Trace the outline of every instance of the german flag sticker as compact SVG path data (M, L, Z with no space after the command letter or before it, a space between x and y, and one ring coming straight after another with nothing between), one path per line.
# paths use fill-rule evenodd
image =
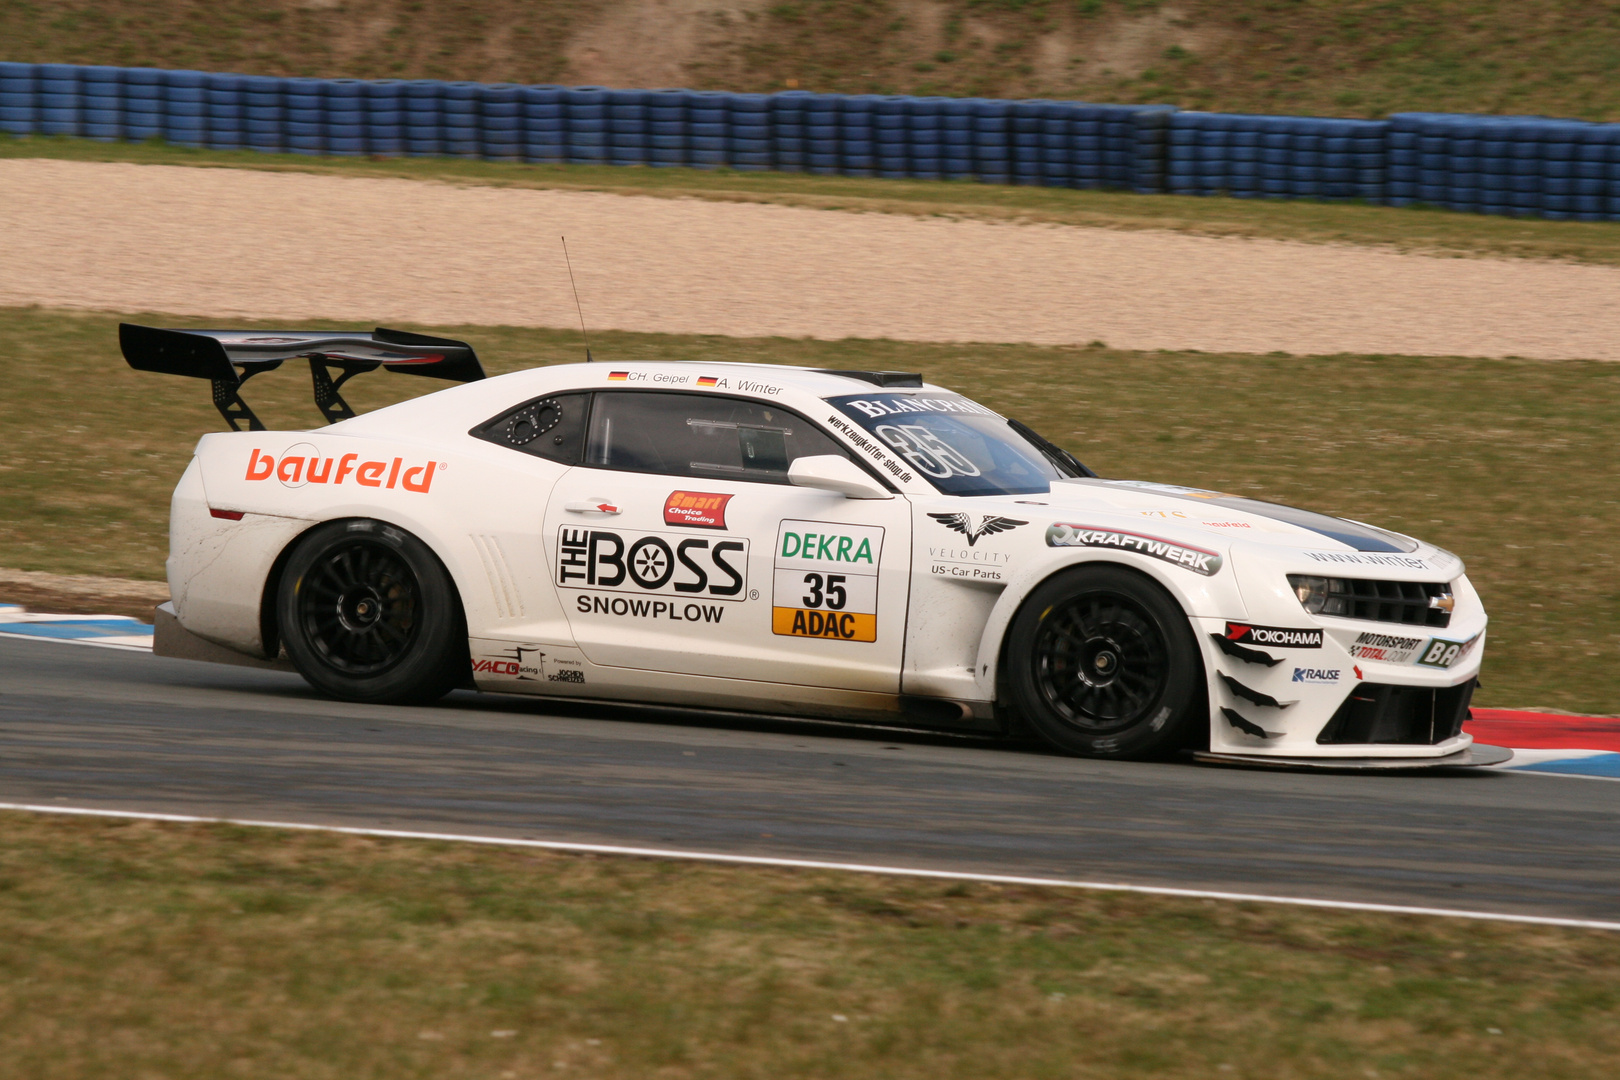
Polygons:
M714 387L718 381L717 377L705 376L697 378L696 385L700 387Z
M608 381L626 381L628 378L628 371L613 371L608 374Z

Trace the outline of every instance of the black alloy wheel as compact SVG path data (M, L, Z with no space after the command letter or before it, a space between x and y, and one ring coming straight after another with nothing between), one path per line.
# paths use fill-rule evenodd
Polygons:
M370 520L349 520L318 526L299 540L283 572L277 603L278 623L290 660L311 685L328 695L347 700L383 703L409 703L435 700L465 680L468 668L466 635L458 596L442 564L419 539L393 526Z
M1094 564L1062 572L1036 588L1015 617L1009 631L1005 663L1009 690L1016 710L1042 738L1063 751L1093 757L1142 758L1167 755L1189 745L1207 730L1208 721L1203 667L1194 635L1185 613L1161 586L1137 571L1113 564Z

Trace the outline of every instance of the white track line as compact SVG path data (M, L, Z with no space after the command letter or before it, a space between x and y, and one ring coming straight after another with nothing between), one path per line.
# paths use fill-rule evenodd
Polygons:
M187 815L26 804L0 803L0 810L183 823L226 824L244 827L298 830L383 838L480 844L571 852L713 862L757 866L839 871L894 876L1133 893L1173 897L1276 904L1338 910L1507 922L1559 927L1620 931L1620 922L1564 918L1360 902L1310 899L1256 894L938 870L706 852L383 829L203 817Z

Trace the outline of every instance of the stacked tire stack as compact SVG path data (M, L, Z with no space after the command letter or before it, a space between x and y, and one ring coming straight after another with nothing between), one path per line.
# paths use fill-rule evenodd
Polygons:
M155 68L125 69L123 81L124 91L123 139L133 142L139 142L164 137L165 93L165 73ZM278 80L277 97L281 97Z
M0 132L20 137L34 134L37 130L36 79L35 64L0 61Z
M1385 136L1385 151L1386 201L1393 206L1407 206L1419 201L1420 148L1421 126L1424 119L1433 114L1417 113L1402 113L1389 116Z
M1113 186L1108 159L1108 134L1105 122L1108 112L1106 107L1075 103L1070 110L1069 156L1071 175L1071 187L1093 189Z
M908 98L907 109L907 126L908 168L911 176L918 179L937 180L942 176L944 150L941 109L942 99L937 97Z
M207 142L207 74L199 71L164 71L164 139L172 145L194 148L204 147Z
M647 121L647 163L655 167L678 167L686 165L688 160L687 142L688 136L685 95L683 91L670 89L648 91L646 97Z
M324 130L325 98L322 81L314 78L292 78L284 82L284 146L286 151L294 154L317 155L325 152Z
M729 94L713 91L687 91L684 95L687 119L689 164L699 168L716 168L726 165L729 146L729 112L727 101Z
M326 104L325 135L326 154L344 156L361 156L367 152L366 131L368 99L364 82L352 79L333 79L324 81L323 91Z
M512 84L491 84L482 87L480 102L480 126L481 156L487 160L513 162L522 160L524 135L521 96L522 87Z
M909 106L912 99L900 96L882 96L875 101L873 117L874 152L877 176L890 179L904 179L912 176L909 129Z
M441 105L442 154L453 157L476 158L481 155L482 144L480 110L481 84L462 81L444 84Z
M123 137L124 102L123 97L123 70L115 67L98 66L81 68L82 110L81 132L85 137L101 141L117 141Z
M879 99L878 95L854 95L843 98L840 116L841 162L840 170L843 175L854 177L872 177L876 171L875 138L875 108Z
M284 130L283 79L262 76L248 76L243 78L241 89L244 143L248 149L263 152L281 152L284 148L283 138Z
M406 153L404 107L404 95L405 83L399 80L385 79L369 82L365 88L365 137L368 154L381 156L398 156Z
M1587 129L1577 161L1576 217L1584 221L1607 220L1620 215L1616 196L1620 194L1620 124L1591 124Z
M246 144L244 124L243 76L208 72L205 79L206 127L203 144L212 149L242 149Z
M608 163L615 165L643 165L648 163L648 119L644 92L637 90L611 90L607 94Z
M1322 135L1321 180L1322 197L1335 200L1356 199L1379 203L1384 199L1386 164L1384 145L1388 125L1383 121L1348 119L1326 119L1315 121Z
M941 161L941 175L948 180L971 180L975 175L974 146L974 100L947 98L940 101Z
M1128 186L1133 191L1146 194L1162 193L1165 188L1169 123L1175 111L1173 106L1150 106L1132 110L1133 140L1131 151L1132 166Z
M974 132L974 176L983 183L1006 184L1011 183L1011 140L1010 124L1012 105L1011 101L992 99L976 99L973 106Z
M789 91L770 96L771 113L772 151L777 169L781 171L802 172L808 165L807 110L808 93L801 91Z
M587 86L566 89L563 94L567 124L566 161L571 164L602 164L607 161L608 147L607 108L608 91L603 87Z
M1541 126L1539 145L1542 170L1542 217L1567 221L1577 216L1580 196L1580 179L1577 175L1578 160L1591 125L1575 121L1544 121Z
M415 80L405 83L402 120L406 152L409 156L437 156L442 151L442 117L443 83L432 80Z
M1074 155L1071 131L1075 108L1071 103L1049 102L1042 107L1040 128L1041 166L1041 184L1050 187L1070 187L1073 180L1072 168Z
M770 99L766 94L733 94L730 99L730 141L728 149L729 164L736 169L746 171L767 171L773 167Z
M1039 100L1013 102L1009 124L1012 181L1022 186L1041 186L1045 184L1043 133L1046 108L1054 103Z
M820 175L837 175L841 166L840 119L841 100L837 95L813 94L805 97L805 121L807 169L810 173Z
M74 136L79 134L81 97L79 71L77 65L55 64L41 64L36 67L36 102L38 130L41 134Z
M520 94L523 123L523 159L530 163L560 164L566 161L567 128L564 89L559 86L528 86Z

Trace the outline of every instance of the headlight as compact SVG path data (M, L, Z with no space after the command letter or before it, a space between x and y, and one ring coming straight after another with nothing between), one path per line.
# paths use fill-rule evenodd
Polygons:
M1296 596L1308 613L1335 616L1348 616L1351 593L1347 583L1340 579L1301 575L1288 575L1288 580Z

